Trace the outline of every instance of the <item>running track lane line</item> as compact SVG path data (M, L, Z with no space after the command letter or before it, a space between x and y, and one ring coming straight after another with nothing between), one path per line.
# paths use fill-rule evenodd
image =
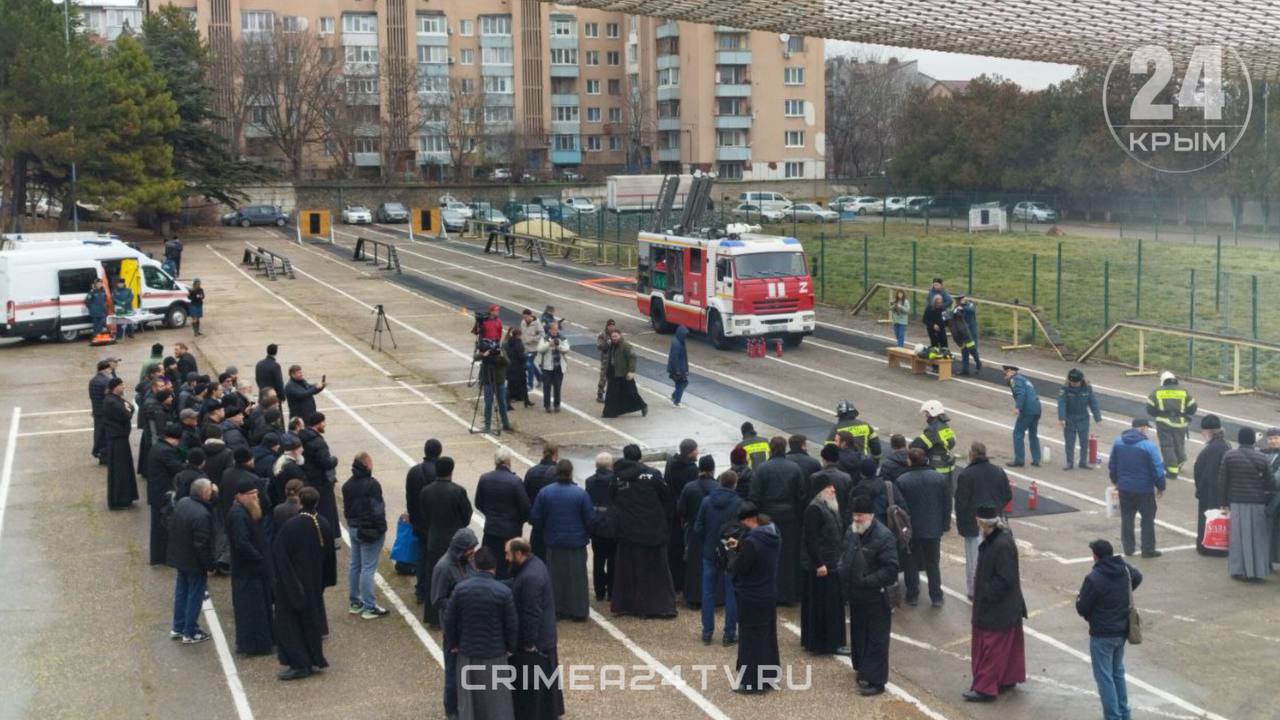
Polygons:
M665 665L660 663L641 647L632 641L614 625L593 610L592 618L613 637L621 641L627 649L657 672L670 680L675 688L683 694L713 720L732 720L701 694L691 688ZM275 297L374 367L377 365L341 340L325 327L282 297L271 291L215 250L208 249L247 278L262 290ZM415 465L412 459L357 413L352 410L347 413L409 466ZM406 619L411 621L416 633L422 624L407 609L379 573L375 575L380 581L379 586ZM534 464L515 449L510 448L491 436L485 435L490 441L511 451L513 456L530 466ZM435 657L440 648L423 628L420 637ZM452 412L428 399L437 409L466 427L471 425ZM426 399L426 395L402 382L403 386ZM367 307L363 302L351 297L353 301ZM341 405L341 400L331 397L335 403ZM433 342L440 342L418 331ZM438 660L442 662L442 654Z
M3 465L0 471L0 538L2 538L4 516L12 478L15 453L21 416L21 407L14 406L13 410L6 443Z

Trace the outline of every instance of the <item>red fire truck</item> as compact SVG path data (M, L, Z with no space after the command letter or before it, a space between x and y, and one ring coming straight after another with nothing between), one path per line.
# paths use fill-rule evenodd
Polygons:
M713 239L646 232L639 233L636 296L638 310L648 316L655 331L670 334L678 324L708 335L715 347L724 349L733 345L737 338L754 337L782 338L787 346L796 346L815 329L814 291L802 246L795 238L751 233L746 227L730 225L721 237Z

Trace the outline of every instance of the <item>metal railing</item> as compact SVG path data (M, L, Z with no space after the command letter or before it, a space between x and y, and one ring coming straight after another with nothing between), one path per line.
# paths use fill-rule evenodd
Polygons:
M247 246L244 252L241 264L252 265L258 270L264 273L268 279L275 281L280 273L291 279L296 279L291 264L288 258L261 246Z
M394 270L398 273L402 272L401 265L396 246L393 244L361 236L357 236L352 259L358 261L362 260L379 267L385 261L386 265L381 269ZM373 250L371 257L367 251L371 246Z

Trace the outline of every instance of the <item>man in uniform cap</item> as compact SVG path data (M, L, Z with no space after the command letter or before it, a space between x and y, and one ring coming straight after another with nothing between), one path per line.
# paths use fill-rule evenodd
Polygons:
M1013 430L1013 446L1014 456L1013 461L1005 464L1010 467L1022 467L1024 463L1024 436L1028 436L1032 466L1040 466L1041 450L1038 435L1038 426L1042 410L1038 394L1033 385L1026 377L1021 375L1019 367L1007 364L1002 366L1004 380L1010 386L1015 405L1014 412L1016 418Z

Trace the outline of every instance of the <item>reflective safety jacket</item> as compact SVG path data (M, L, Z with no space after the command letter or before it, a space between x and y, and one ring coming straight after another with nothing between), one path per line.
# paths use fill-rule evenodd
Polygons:
M1185 390L1179 387L1176 382L1161 387L1152 392L1148 398L1147 405L1147 413L1156 420L1157 425L1175 429L1185 429L1189 424L1190 419L1197 411L1197 405L1195 399Z
M839 432L849 432L854 438L854 447L861 455L869 455L878 461L881 457L882 449L880 441L874 428L867 422L853 418L840 418L835 424L825 444L833 444Z
M956 460L952 452L956 445L956 437L954 432L949 426L949 422L943 415L934 418L919 436L912 441L911 446L925 450L930 462L930 467L939 472L945 473L954 470Z
M753 468L769 459L769 444L767 440L754 434L743 438L739 445L743 449L747 456L747 463L748 467Z

